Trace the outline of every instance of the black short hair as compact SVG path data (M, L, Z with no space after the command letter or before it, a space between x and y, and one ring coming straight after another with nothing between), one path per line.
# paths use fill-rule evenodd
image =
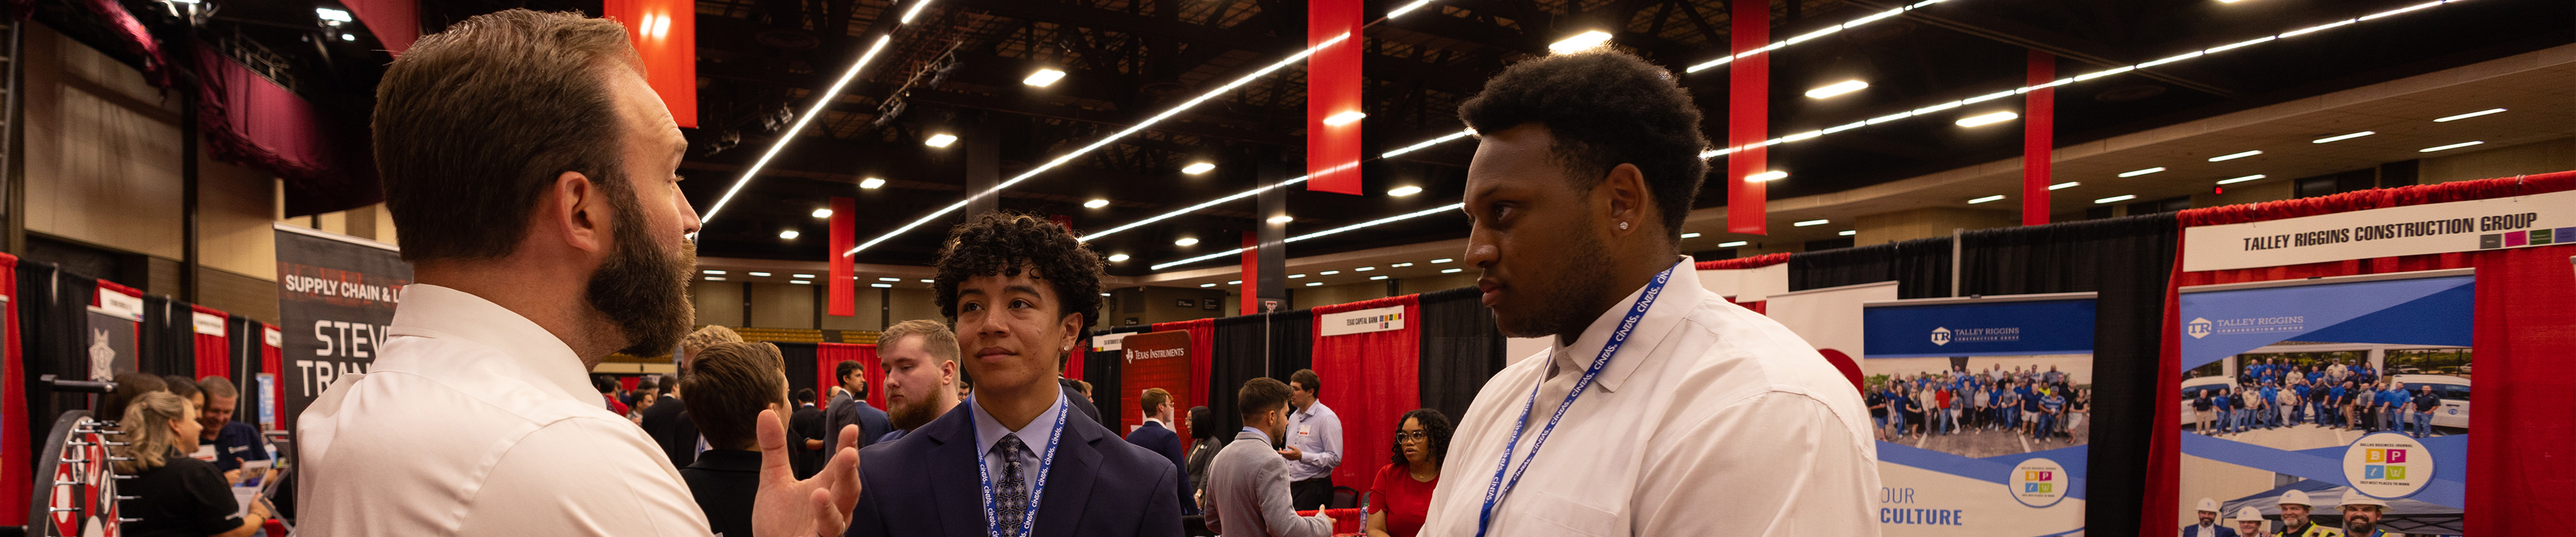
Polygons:
M1402 415L1397 422L1397 428L1400 433L1404 421L1408 419L1419 420L1427 436L1426 453L1435 465L1445 465L1445 453L1453 433L1453 426L1446 414L1436 409L1424 408L1410 411ZM1403 454L1400 442L1391 445L1391 462L1399 466L1410 464Z
M1015 276L1027 271L1053 288L1059 302L1058 320L1069 314L1081 314L1084 329L1099 321L1101 277L1104 264L1100 257L1074 237L1070 231L1046 219L1024 214L988 212L952 230L935 263L934 301L944 316L953 323L957 320L957 288L965 279L983 276Z
M1678 242L1682 226L1710 166L1699 155L1709 144L1699 128L1702 116L1688 92L1679 87L1669 71L1632 54L1607 48L1598 51L1543 56L1515 63L1488 81L1482 91L1459 107L1460 119L1476 132L1498 132L1526 124L1540 124L1549 130L1552 159L1574 180L1579 191L1587 192L1614 167L1627 162L1640 170L1671 241Z
M835 381L844 381L854 373L863 369L863 365L857 361L853 360L847 360L837 363L834 370L836 370Z
M596 392L605 393L612 391L618 382L607 375L594 374L591 378L592 383Z
M814 402L816 397L814 389L809 388L800 388L795 391L791 397L792 402L800 404Z
M1206 406L1194 406L1186 411L1187 421L1190 437L1194 439L1208 438L1214 436L1219 426L1211 409Z
M1296 383L1296 387L1300 387L1320 398L1320 377L1313 369L1301 369L1292 373L1289 378L1290 382Z

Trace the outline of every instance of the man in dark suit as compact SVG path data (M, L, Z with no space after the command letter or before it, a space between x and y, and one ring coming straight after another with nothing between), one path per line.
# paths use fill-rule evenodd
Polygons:
M1132 536L1177 537L1183 533L1176 491L1182 474L1167 458L1128 442L1076 409L1057 383L1057 358L1072 346L1099 312L1100 259L1061 227L1047 220L1021 215L985 214L953 230L937 262L934 301L955 324L967 371L975 380L972 398L902 439L865 448L860 457L860 492L845 537L962 537L996 535L1015 537Z
M1141 394L1139 403L1142 410L1144 423L1125 436L1128 442L1161 454L1187 475L1182 442L1175 429L1165 426L1172 418L1174 410L1169 392L1160 388L1148 388ZM1183 479L1176 490L1180 500L1185 507L1194 503L1190 497L1187 480Z
M869 395L863 365L856 361L843 361L836 365L836 375L841 383L842 391L836 393L824 412L827 430L837 431L848 425L859 425L861 430L859 446L864 448L891 430L889 417L884 411L874 407L867 402Z
M1106 424L1095 403L1090 396L1082 393L1082 389L1077 385L1077 381L1059 376L1056 380L1063 394L1068 398L1074 409L1083 413L1098 423ZM1062 366L1058 366L1060 371Z
M823 413L815 403L816 396L812 389L799 389L790 397L797 407L792 414L788 428L791 465L798 479L807 479L820 470L826 457L824 449L828 444L824 434L825 426Z
M701 441L701 435L689 418L678 387L680 377L684 377L688 369L690 359L698 352L717 343L742 341L739 335L731 329L718 325L707 325L684 337L678 352L678 374L660 383L661 396L641 415L640 425L663 451L675 469L688 467L693 463Z

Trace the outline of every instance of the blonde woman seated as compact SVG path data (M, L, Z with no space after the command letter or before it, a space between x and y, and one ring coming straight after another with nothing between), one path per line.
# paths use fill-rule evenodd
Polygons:
M186 455L196 449L201 430L196 408L187 400L167 392L151 392L137 396L127 403L121 424L125 445L116 448L122 460L114 463L117 474L136 476L119 484L119 494L132 497L119 504L123 517L137 520L123 525L123 535L138 537L244 537L258 533L269 512L258 503L250 507L247 518L235 514L239 509L224 474L212 464Z

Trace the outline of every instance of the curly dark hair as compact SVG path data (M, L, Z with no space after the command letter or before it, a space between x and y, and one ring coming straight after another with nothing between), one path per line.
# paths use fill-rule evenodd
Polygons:
M1498 132L1533 122L1546 127L1552 139L1551 156L1585 194L1621 162L1639 168L1671 241L1676 241L1710 166L1697 155L1709 145L1700 130L1701 112L1667 70L1627 52L1606 48L1592 52L1548 55L1516 63L1488 81L1482 91L1459 107L1460 119L1477 132Z
M1452 423L1444 413L1436 409L1423 408L1407 412L1397 420L1398 433L1406 419L1418 420L1428 436L1428 453L1430 460L1436 464L1445 464L1445 456L1453 431ZM1391 462L1396 465L1406 465L1410 462L1404 457L1401 442L1391 443Z
M957 287L967 278L982 276L1014 276L1029 270L1032 279L1043 281L1053 289L1059 302L1058 320L1069 314L1081 314L1084 329L1099 321L1103 261L1063 227L1043 218L1022 214L995 212L984 214L952 230L935 263L935 304L952 325L957 319Z

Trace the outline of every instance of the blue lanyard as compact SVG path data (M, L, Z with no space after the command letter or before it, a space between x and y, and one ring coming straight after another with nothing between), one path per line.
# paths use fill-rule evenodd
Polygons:
M988 533L995 537L1025 537L1031 533L1043 495L1043 491L1060 438L1065 426L1068 403L1060 398L1056 406L1056 416L1029 495L1029 502L1016 535L1005 536L999 531L998 506L995 493L995 486L985 457L980 452L976 457L979 473L982 478L982 494ZM970 405L974 404L974 398L971 394L965 402ZM1016 452L1004 456L1017 457Z
M1495 507L1512 490L1534 461L1540 449L1574 402L1584 393L1624 344L1644 315L1657 299L1677 267L1660 272L1645 288L1633 304L1617 329L1610 336L1597 357L1591 363L1538 434L1529 453L1516 471L1511 470L1516 445L1523 435L1538 393L1538 386L1533 387L1530 398L1526 401L1504 450L1501 460L1485 494L1476 535L1484 537L1491 524ZM1546 382L1542 378L1538 384L1542 385Z

